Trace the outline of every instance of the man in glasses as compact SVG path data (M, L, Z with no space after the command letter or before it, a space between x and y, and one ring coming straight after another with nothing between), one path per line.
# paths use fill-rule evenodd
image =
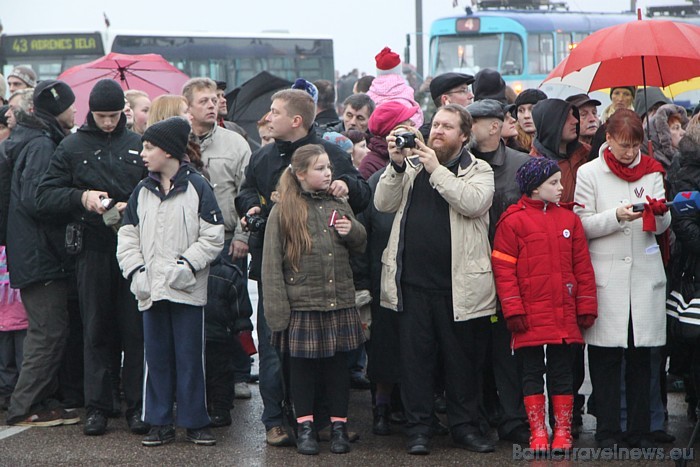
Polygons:
M449 104L458 104L465 107L474 102L474 95L470 87L476 79L471 75L461 73L449 72L437 76L432 79L429 86L431 97L437 109ZM420 130L423 135L425 140L429 140L432 123L432 119L421 126Z

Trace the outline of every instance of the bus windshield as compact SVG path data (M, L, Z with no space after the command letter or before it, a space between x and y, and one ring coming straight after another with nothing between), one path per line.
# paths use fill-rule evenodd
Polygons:
M226 81L229 89L235 88L262 71L267 71L272 74L291 81L301 76L311 81L319 79L334 80L333 45L331 39L322 39L285 37L275 38L258 36L250 37L165 36L126 34L116 34L113 40L112 51L129 54L158 53L189 76L208 76L215 80Z
M473 75L482 69L489 68L497 70L503 75L520 75L523 70L523 46L519 37L515 34L502 34L488 34L461 36L444 36L433 38L432 51L435 62L435 75L446 72L461 72Z

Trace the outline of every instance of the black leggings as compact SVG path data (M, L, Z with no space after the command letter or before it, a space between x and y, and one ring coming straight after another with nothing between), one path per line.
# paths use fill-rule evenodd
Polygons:
M523 395L526 396L544 393L544 386L543 375L547 373L547 384L550 395L572 394L573 375L572 370L572 347L568 344L551 344L546 346L546 363L544 346L524 347L515 350L516 356L522 364L523 378Z
M290 357L290 388L296 416L299 417L312 415L314 411L315 390L320 386L316 383L323 382L321 386L325 388L326 398L329 408L331 417L347 418L349 397L348 352L337 352L333 357L316 359Z

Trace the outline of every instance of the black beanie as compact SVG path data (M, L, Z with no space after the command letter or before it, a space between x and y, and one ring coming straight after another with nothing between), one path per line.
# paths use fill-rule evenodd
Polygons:
M521 92L517 97L515 101L515 107L513 111L517 119L517 110L520 105L527 104L535 104L540 101L547 99L548 96L542 91L538 89L530 88Z
M125 106L125 100L124 93L120 85L115 81L111 79L103 79L97 82L90 93L89 100L89 110L95 112L111 112L122 111Z
M63 81L53 80L43 80L35 87L33 95L33 103L35 108L43 110L54 116L58 116L71 106L75 101L75 96L70 86Z
M191 129L189 124L183 117L175 116L156 123L148 127L141 138L142 142L146 141L160 148L173 157L181 161L185 155Z

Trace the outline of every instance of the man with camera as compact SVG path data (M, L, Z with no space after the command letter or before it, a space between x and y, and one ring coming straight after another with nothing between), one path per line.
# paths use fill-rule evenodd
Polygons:
M397 135L390 134L387 139L391 162L379 180L373 202L380 212L396 212L382 267L382 305L399 312L399 321L402 400L407 413L408 454L429 454L432 431L434 375L439 356L444 367L448 419L453 440L457 446L476 452L491 452L496 448L480 431L479 415L480 377L488 339L489 317L495 313L496 301L488 238L488 215L494 192L493 171L487 162L475 158L465 147L471 135L472 118L462 105L448 104L438 110L433 120L428 145L416 140L397 146Z
M66 246L75 257L78 292L83 329L84 353L84 388L87 419L83 430L85 435L105 435L108 414L121 411L113 397L113 372L119 371L118 363L123 349L122 385L126 402L126 418L131 432L144 435L150 429L141 419L143 368L143 327L135 298L129 289L129 282L122 277L116 258L117 239L115 227L133 189L148 174L140 156L142 146L140 136L126 129L126 118L122 111L124 107L124 93L116 81L104 79L97 82L90 94L87 122L75 133L65 138L57 148L46 173L37 190L37 210L40 215L64 216L67 220L72 220L70 242Z
M260 217L266 218L275 200L276 185L283 171L289 166L293 152L299 147L309 144L319 144L324 146L333 167L333 181L329 190L335 196L348 196L350 205L356 213L362 211L367 205L371 196L369 186L358 174L347 154L335 145L318 137L312 127L315 117L315 105L310 95L301 90L290 89L279 91L272 96L272 103L267 119L275 143L263 146L254 153L245 172L245 178L240 192L235 201L242 225L252 231L249 242L252 259L249 278L258 281L258 310L257 321L260 365L259 380L260 391L264 406L262 420L267 432L266 439L269 444L275 446L289 445L291 440L283 428L282 404L284 395L279 357L270 343L270 330L266 322L262 306L262 288L260 282L264 223Z

